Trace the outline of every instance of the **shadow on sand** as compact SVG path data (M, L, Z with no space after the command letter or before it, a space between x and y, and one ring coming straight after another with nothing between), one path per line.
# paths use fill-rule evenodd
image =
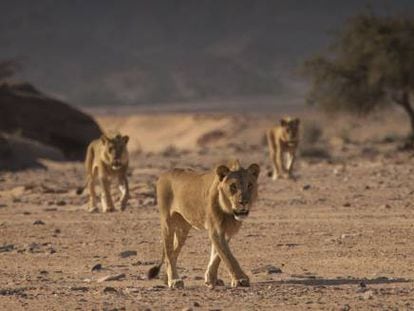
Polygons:
M333 279L317 278L295 279L283 280L267 281L259 282L256 284L265 285L293 285L316 286L329 286L352 285L359 285L363 283L367 285L383 284L400 283L408 283L413 282L413 280L401 278L397 278L377 277L379 278L369 279L363 278L359 279L349 278L337 278Z

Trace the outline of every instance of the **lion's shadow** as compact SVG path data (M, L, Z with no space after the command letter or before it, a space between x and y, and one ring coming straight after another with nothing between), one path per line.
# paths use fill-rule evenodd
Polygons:
M408 283L413 282L413 280L402 278L395 278L380 277L371 279L363 278L337 278L333 279L323 278L315 278L297 279L277 280L263 281L256 283L263 285L293 285L316 286L329 286L352 285L359 285L363 284L368 285L382 284L403 283Z

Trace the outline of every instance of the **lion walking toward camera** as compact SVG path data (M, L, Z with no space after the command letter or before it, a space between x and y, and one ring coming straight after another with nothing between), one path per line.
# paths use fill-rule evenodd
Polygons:
M267 133L267 138L270 156L273 166L273 170L272 179L275 180L279 178L292 178L293 167L296 159L296 154L299 143L299 128L300 120L297 118L285 117L280 120L280 124L271 129Z
M243 271L230 249L229 244L230 239L238 232L244 219L248 216L251 208L257 197L258 188L257 181L260 170L258 164L252 164L246 169L241 167L237 160L230 169L227 165L220 165L213 171L201 173L190 170L175 169L165 173L160 176L157 183L157 200L159 205L163 246L162 258L159 264L151 268L148 274L149 279L157 276L163 263L165 263L168 282L168 286L172 288L180 288L184 286L183 280L179 278L177 270L177 260L191 227L207 230L211 243L211 256L205 276L205 284L211 288L222 283L218 278L218 270L220 262L223 261L231 277L231 283L232 287L243 286L249 286L249 278Z
M115 210L110 191L111 180L115 179L118 181L120 192L121 190L120 211L126 208L129 197L129 189L127 177L128 161L128 156L127 145L129 137L118 134L111 136L103 135L100 138L93 141L88 146L85 163L86 175L86 186L77 190L77 194L81 194L86 187L89 193L89 199L88 212L98 212L96 199L95 184L97 178L101 189L102 212L110 212Z

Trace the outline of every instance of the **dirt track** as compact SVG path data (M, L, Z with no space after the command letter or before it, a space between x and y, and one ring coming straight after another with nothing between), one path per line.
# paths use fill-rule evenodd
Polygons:
M396 143L376 142L366 145L355 142L344 142L331 160L302 158L297 167L297 181L271 181L266 175L269 165L265 148L260 144L229 145L225 148L216 148L133 155L131 178L132 198L127 211L108 214L88 214L85 209L86 196L76 196L75 189L83 179L83 166L78 163L45 163L49 169L0 174L0 246L12 245L0 249L0 310L36 309L63 310L121 309L132 310L181 310L185 308L196 310L319 309L342 310L391 309L414 309L414 159L411 153L395 153ZM255 161L262 165L263 171L260 178L260 197L254 210L231 245L237 258L251 279L252 287L245 289L232 289L227 286L209 290L203 284L203 275L208 262L209 243L205 232L192 231L179 260L180 271L187 287L182 290L168 290L161 280L145 280L146 271L160 256L160 238L157 209L154 203L153 186L158 174L172 166L188 166L198 169L208 168L229 157L239 157L245 165ZM261 137L262 129L257 127L257 119L243 125L256 134L245 137ZM126 278L116 281L96 282L102 276L124 273ZM121 259L120 253L127 250L137 251L136 255ZM230 280L222 266L219 273L228 286ZM268 264L280 268L283 273L269 273ZM103 270L91 272L92 266L102 264ZM270 121L264 118L263 125Z

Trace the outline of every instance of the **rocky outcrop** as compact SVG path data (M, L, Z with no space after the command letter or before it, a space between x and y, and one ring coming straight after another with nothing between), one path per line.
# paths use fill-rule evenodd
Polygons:
M75 160L80 160L84 158L87 146L90 141L100 136L101 132L99 127L92 117L74 108L63 102L45 95L40 92L31 85L27 83L12 84L3 82L0 86L0 131L40 142L58 149L62 152L66 159Z

